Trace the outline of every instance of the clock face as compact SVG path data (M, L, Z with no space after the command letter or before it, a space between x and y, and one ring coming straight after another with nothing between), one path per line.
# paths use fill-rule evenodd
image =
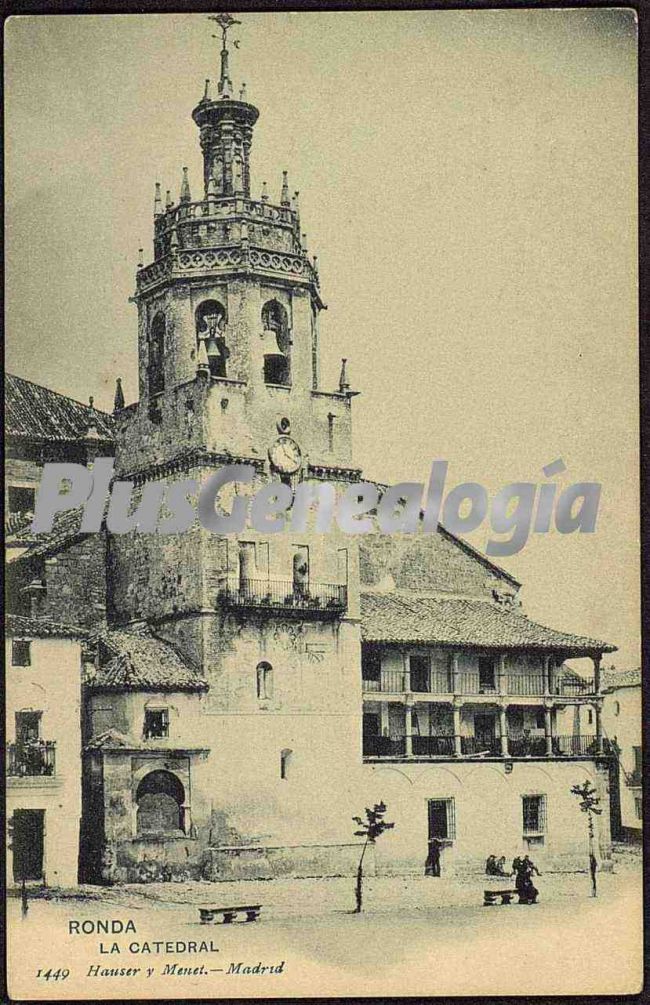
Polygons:
M302 459L300 448L294 439L289 436L280 436L269 449L269 458L273 467L274 468L284 474L293 474L300 468Z

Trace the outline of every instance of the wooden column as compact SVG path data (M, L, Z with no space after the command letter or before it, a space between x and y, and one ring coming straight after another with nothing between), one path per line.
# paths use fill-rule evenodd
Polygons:
M552 726L551 707L544 707L544 726L545 734L546 756L552 756L553 751L552 742Z
M502 704L499 709L500 731L501 754L505 757L509 757L509 748L507 730L507 721L506 708L505 704Z
M600 756L603 752L602 717L602 703L598 701L594 703L595 713L596 744L597 752Z
M462 755L460 728L461 730L460 719L460 706L454 703L452 707L454 740L454 753L456 757Z
M500 653L497 658L498 690L501 695L507 695L507 676L506 657L504 653Z
M413 707L412 703L405 703L404 707L405 719L405 752L406 756L412 756L412 713Z
M453 693L458 695L460 683L459 681L458 658L458 653L454 650L451 655L451 684Z

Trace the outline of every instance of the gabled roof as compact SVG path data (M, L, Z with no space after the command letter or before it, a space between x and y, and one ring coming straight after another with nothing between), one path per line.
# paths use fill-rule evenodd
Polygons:
M401 643L414 642L454 646L481 647L499 649L522 649L561 650L575 656L601 652L613 652L617 647L602 641L557 631L532 621L522 614L480 599L419 596L414 594L363 592L361 596L361 619L362 639L367 642Z
M45 638L43 637L85 639L88 634L88 630L78 627L47 620L21 616L14 614L6 614L5 619L5 633L8 637L27 638Z
M172 691L207 691L208 685L190 664L186 662L171 644L158 638L148 626L143 624L126 630L105 630L92 634L91 641L97 643L99 650L99 669L86 667L85 683L92 689L115 690Z
M5 374L5 435L34 440L73 442L91 438L112 443L114 435L114 422L112 416L45 387L11 374Z
M641 669L638 667L631 669L623 670L607 669L602 672L601 679L602 689L608 691L623 687L641 686Z

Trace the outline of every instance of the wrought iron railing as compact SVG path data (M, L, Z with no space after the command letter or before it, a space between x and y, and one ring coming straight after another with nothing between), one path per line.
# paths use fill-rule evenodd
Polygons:
M503 680L503 691L498 675L491 679L473 671L461 671L454 677L451 672L432 670L428 674L403 670L383 670L378 678L371 680L363 679L363 692L402 693L409 691L413 693L474 695L501 694L508 696L543 696L547 694L572 697L587 696L595 693L593 678L579 682L574 680L559 680L554 682L549 690L546 675L539 673L508 673Z
M404 756L406 751L404 736L398 737L387 737L379 735L368 735L363 737L363 752L364 756Z
M562 735L553 737L551 743L553 754L557 756L589 756L594 755L598 752L597 743L597 738L593 735ZM609 753L609 744L604 738L602 742L603 748L603 752Z
M524 757L529 756L536 757L545 756L547 751L546 744L546 738L543 736L518 736L516 737L508 737L508 749L510 756L517 757Z
M226 581L222 583L219 593L219 600L227 605L265 609L282 610L288 612L294 610L336 614L345 611L347 606L347 587L343 585L312 582L298 585L291 580L275 580L242 578L234 581Z
M414 735L412 738L412 751L415 756L453 756L455 752L455 741L453 736L420 736Z
M587 678L579 680L575 679L565 679L561 678L556 680L552 689L552 693L562 696L578 696L591 694L595 694L595 683L594 678Z
M11 743L7 745L7 775L13 777L52 776L55 772L55 741L37 741L26 743Z
M491 756L499 756L501 753L501 745L500 738L496 737L489 737L461 736L461 753L466 755L487 754Z

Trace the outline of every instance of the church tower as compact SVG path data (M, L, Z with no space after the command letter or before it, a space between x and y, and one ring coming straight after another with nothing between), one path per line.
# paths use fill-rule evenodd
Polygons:
M225 464L240 463L255 468L254 492L267 483L331 485L339 494L361 478L352 461L351 414L352 397L344 360L338 388L327 392L320 386L319 314L324 309L316 260L309 257L301 225L297 191L291 194L285 170L276 203L263 184L260 199L251 198L251 150L258 109L247 100L244 87L236 95L230 76L227 34L235 20L222 13L215 18L222 32L221 71L216 94L209 81L192 115L198 128L204 166L201 190L197 194L184 168L177 203L156 184L153 226L153 261L138 267L134 300L138 311L139 401L117 410L116 478L133 481L136 495L152 482L202 481ZM227 831L215 838L215 816L192 814L200 835L223 841L234 833L242 840L286 841L287 795L291 792L290 824L294 838L317 802L317 779L325 761L336 759L344 778L349 764L360 762L361 746L358 562L355 538L336 530L316 534L312 526L265 535L252 530L219 537L197 523L180 534L130 533L112 535L109 546L110 614L116 626L144 622L191 664L209 687L201 700L201 717L183 743L211 751L206 768L196 768L191 786L204 808L212 805ZM290 764L295 788L282 788ZM304 834L314 840L313 819ZM243 766L243 747L251 748Z

